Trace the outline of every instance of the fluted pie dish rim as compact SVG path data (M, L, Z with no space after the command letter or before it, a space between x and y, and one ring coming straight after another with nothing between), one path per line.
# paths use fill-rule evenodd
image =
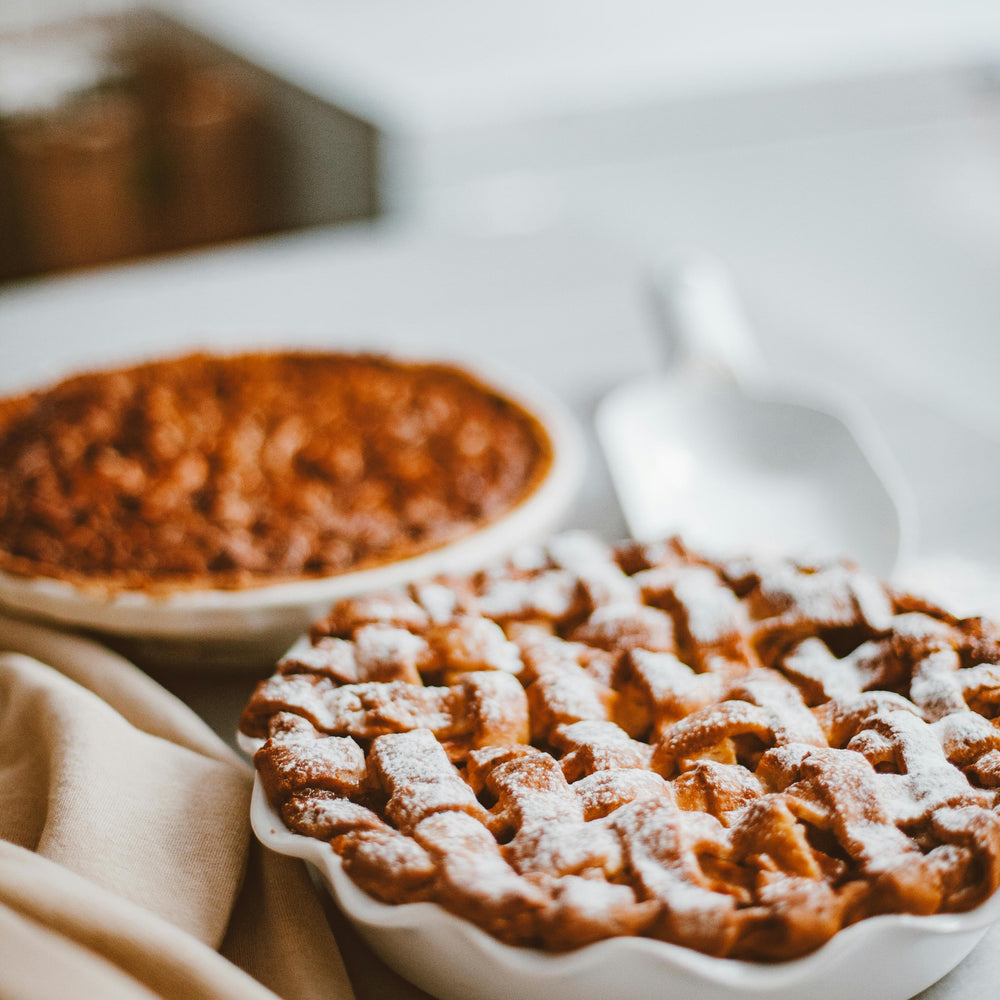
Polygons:
M561 953L509 945L433 902L383 903L366 893L344 872L340 858L326 842L291 831L269 804L258 775L252 792L250 818L254 835L268 849L309 863L341 911L381 960L418 987L443 1000L596 1000L613 994L619 1000L682 996L687 1000L724 1000L727 996L787 1000L808 996L814 1000L858 1000L877 995L883 1000L907 1000L956 968L1000 916L1000 891L969 911L919 915L896 913L868 917L842 929L818 949L802 957L771 963L716 957L676 944L634 935L606 939ZM242 749L252 751L254 743L241 736Z

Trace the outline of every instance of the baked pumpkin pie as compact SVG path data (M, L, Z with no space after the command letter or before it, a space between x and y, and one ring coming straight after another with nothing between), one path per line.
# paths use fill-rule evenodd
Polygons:
M61 579L81 588L112 593L125 590L236 589L369 569L427 552L466 536L502 517L530 496L552 466L552 443L546 429L526 410L461 367L350 353L280 352L226 356L198 353L120 368L79 374L40 390L0 400L0 570L20 577Z

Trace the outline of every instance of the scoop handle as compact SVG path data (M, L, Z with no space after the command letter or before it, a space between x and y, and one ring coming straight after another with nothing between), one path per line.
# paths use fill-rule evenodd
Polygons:
M755 385L765 381L765 365L733 281L726 267L713 257L698 256L654 268L650 284L654 309L669 346L669 365L672 369L697 372L733 380L740 384Z

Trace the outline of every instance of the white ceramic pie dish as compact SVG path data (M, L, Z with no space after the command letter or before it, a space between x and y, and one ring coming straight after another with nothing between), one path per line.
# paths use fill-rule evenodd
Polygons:
M310 624L326 613L334 600L442 573L465 572L495 560L523 542L540 539L556 528L575 496L583 472L584 452L580 430L565 405L555 396L519 376L488 365L422 357L418 360L459 366L484 385L518 404L538 421L549 435L553 459L544 477L524 500L498 519L453 542L413 557L361 571L234 590L181 590L164 595L135 591L107 594L86 590L56 579L0 573L0 608L12 613L53 624L96 632L142 662L154 662L159 666L259 667L272 664Z
M252 796L251 823L258 840L273 851L305 860L315 868L343 912L377 955L410 982L441 1000L607 1000L732 1000L738 998L781 1000L906 1000L937 981L961 962L1000 916L1000 892L971 912L927 916L889 915L867 919L844 929L815 953L786 963L762 964L715 958L684 947L638 937L625 937L599 942L568 953L554 954L509 946L433 903L383 904L359 889L343 871L338 857L326 842L290 832L269 804L258 779Z

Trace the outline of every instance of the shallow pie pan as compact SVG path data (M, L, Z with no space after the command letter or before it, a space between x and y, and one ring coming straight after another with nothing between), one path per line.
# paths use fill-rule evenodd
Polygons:
M522 501L497 519L452 542L419 555L359 571L239 589L180 590L165 595L131 591L107 595L78 588L65 581L0 572L0 608L48 623L93 631L141 662L167 668L176 666L237 667L272 665L292 642L340 598L390 587L441 573L462 572L495 560L521 543L547 536L559 523L576 494L582 474L584 454L580 432L572 415L559 399L519 376L490 365L420 357L419 362L437 362L460 368L488 388L518 404L539 422L548 434L552 461L544 477Z
M961 962L1000 916L1000 892L970 912L924 916L895 914L866 919L841 931L815 953L789 962L766 964L715 958L687 948L645 938L625 937L602 941L568 953L556 954L509 946L433 903L383 904L364 892L343 872L339 858L326 842L291 832L269 804L258 779L252 796L251 823L258 840L273 851L305 860L315 868L344 914L379 957L413 984L442 1000L654 1000L731 1000L738 997L773 1000L906 1000L935 982Z

